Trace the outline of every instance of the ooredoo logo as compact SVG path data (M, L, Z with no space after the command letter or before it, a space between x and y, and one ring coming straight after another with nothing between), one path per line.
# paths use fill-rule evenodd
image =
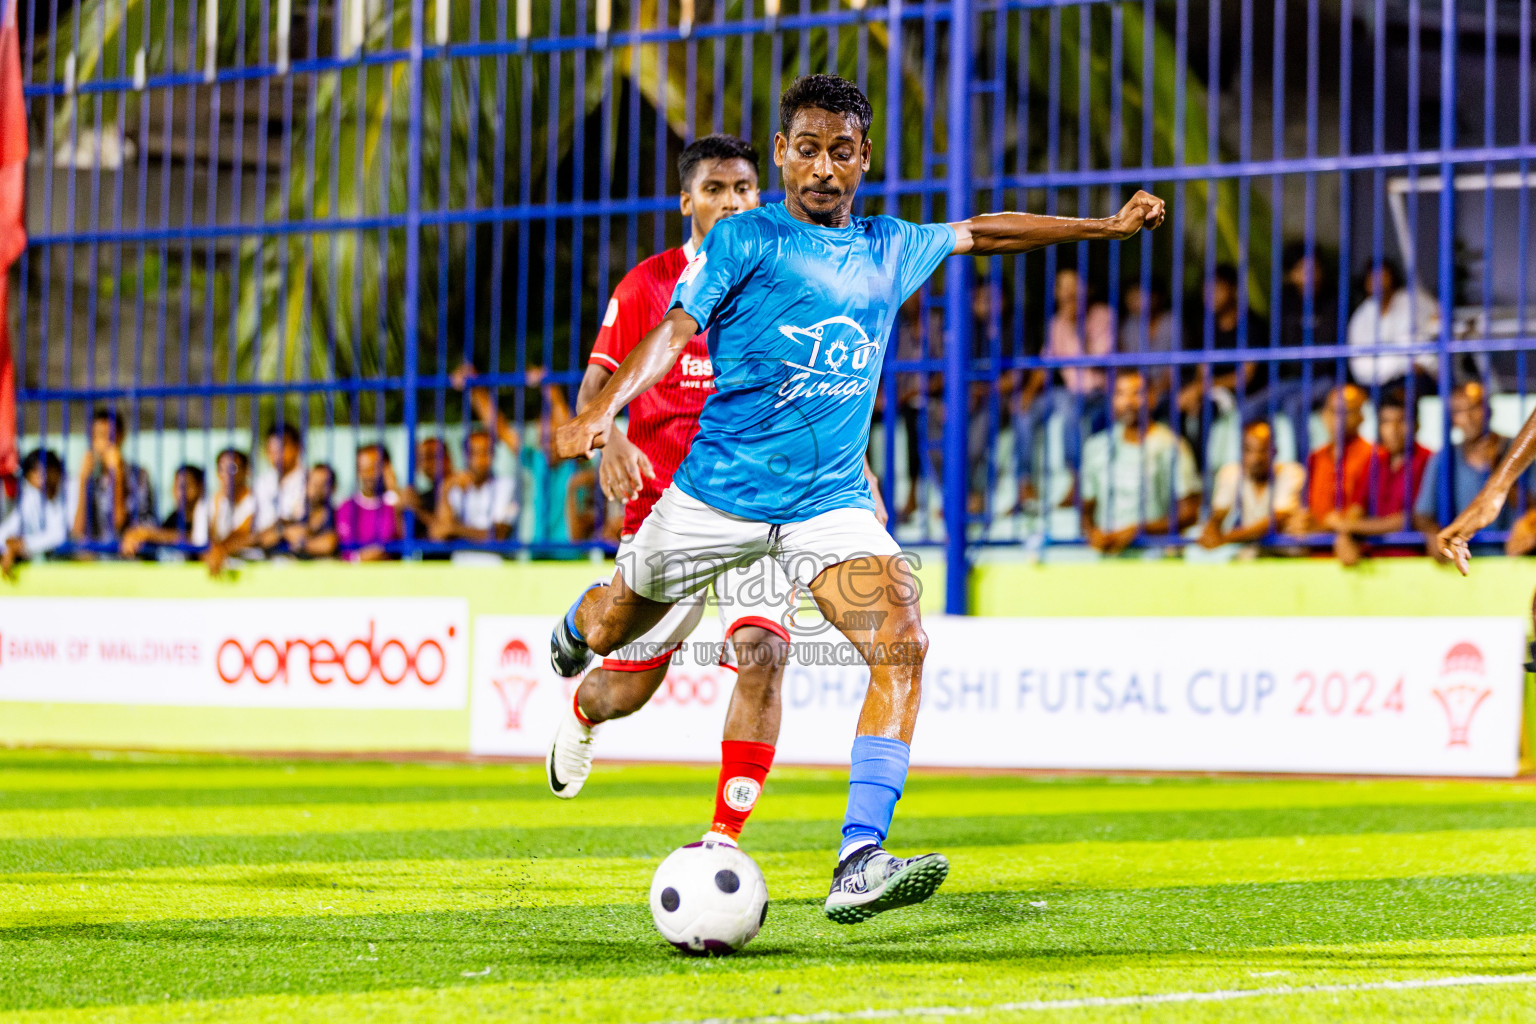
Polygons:
M347 639L289 637L283 639L263 637L248 643L230 636L217 647L216 672L225 683L233 685L248 678L263 686L307 680L324 687L342 680L359 687L375 679L391 687L414 681L429 688L442 680L448 666L444 643L430 636L417 641L396 636L378 637L376 623L370 618L365 635ZM448 639L455 637L456 628L448 625L445 632Z
M1453 646L1446 655L1441 672L1441 684L1432 691L1444 710L1449 730L1448 747L1470 747L1469 734L1473 717L1492 691L1486 684L1484 660L1480 650L1472 643L1463 641Z
M503 648L499 657L500 673L490 680L502 703L504 712L504 729L509 731L522 729L522 716L528 700L538 681L532 673L532 660L530 648L521 638L513 638Z

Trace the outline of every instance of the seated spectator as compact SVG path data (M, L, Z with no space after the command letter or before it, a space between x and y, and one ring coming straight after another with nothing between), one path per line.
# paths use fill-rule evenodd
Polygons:
M73 532L76 542L87 544L111 544L115 548L125 531L132 526L155 523L153 491L148 474L142 467L127 462L122 450L124 423L121 414L112 409L103 407L94 411L90 426L90 444L81 461Z
M433 538L440 540L464 540L479 543L503 541L510 537L519 512L513 479L493 475L494 440L488 430L476 429L467 435L464 442L466 470L454 476L447 485L446 499L439 503Z
M418 488L404 487L399 489L402 508L414 512L413 535L417 540L438 539L433 536L446 488L445 484L456 475L449 447L441 437L432 436L419 439L417 446L417 475L424 485ZM425 552L422 557L429 560L443 560L449 556L444 552Z
M297 557L305 559L332 556L337 549L336 514L332 504L335 486L335 472L327 463L319 463L310 469L307 479L306 496L306 516L301 522L288 524L283 527L283 539L285 548Z
M282 529L285 525L302 521L306 514L306 472L303 465L304 448L301 435L293 423L281 423L269 428L263 441L270 468L258 475L254 484L255 512L255 546L269 552L282 550Z
M986 508L989 467L989 442L996 428L989 409L993 385L983 381L972 381L969 387L966 422L968 482L967 510L970 515L981 515ZM1001 317L1006 313L1001 289L989 281L979 283L972 293L973 346L976 352L1001 352ZM931 372L927 377L926 423L928 443L928 460L936 482L942 481L944 469L944 434L947 410L944 372ZM930 360L944 359L947 335L941 317L939 327L930 333ZM1006 409L1011 400L1016 374L999 374L996 385L1002 409ZM911 493L915 502L915 487Z
M1335 552L1345 565L1356 564L1364 552L1362 539L1411 529L1408 513L1418 493L1431 452L1411 438L1404 396L1400 390L1394 389L1383 395L1378 412L1378 442L1371 462L1367 480L1366 507L1346 509L1335 544ZM1390 547L1372 550L1375 555L1416 554L1417 548Z
M63 463L53 450L35 449L27 454L22 463L23 483L17 503L0 524L0 573L14 579L14 567L19 562L40 557L56 550L68 540L69 525L75 514L75 493L66 480Z
M1306 470L1296 462L1276 463L1273 430L1265 420L1248 423L1243 433L1241 461L1225 464L1216 474L1211 502L1211 513L1199 540L1201 546L1209 549L1228 544L1250 544L1257 552L1257 543L1272 533L1285 530L1299 510L1306 479ZM1236 515L1229 528L1226 520L1235 511Z
M1085 421L1090 431L1104 430L1106 418L1106 371L1097 367L1070 366L1060 368L1061 388L1047 388L1048 372L1041 368L1030 372L1024 381L1013 414L1020 507L1034 503L1038 492L1032 477L1035 435L1053 414L1062 416L1064 455L1068 467L1078 466L1083 455L1082 432ZM1049 323L1042 356L1064 358L1109 354L1113 350L1112 313L1107 304L1089 299L1077 269L1065 267L1058 271L1054 283L1055 312Z
M1143 433L1145 380L1138 371L1123 371L1117 375L1112 403L1114 424L1084 442L1081 473L1083 534L1089 545L1106 554L1119 554L1142 533L1153 535L1188 528L1199 515L1200 483L1190 446L1162 423L1150 422Z
M1414 508L1414 526L1425 535L1427 552L1440 563L1450 564L1437 542L1438 531L1469 505L1509 447L1510 440L1489 429L1490 412L1486 388L1480 381L1472 380L1459 384L1450 397L1451 424L1462 434L1462 443L1435 452L1427 463ZM1514 502L1507 502L1490 528L1497 530L1511 530L1517 518ZM1449 507L1442 508L1440 503L1444 458L1451 457Z
M1337 336L1337 291L1321 257L1301 242L1288 245L1283 257L1279 347L1334 346ZM1268 373L1268 387L1251 388L1248 397L1238 404L1245 417L1257 418L1283 414L1299 436L1305 434L1312 410L1337 382L1337 363L1334 359L1310 360L1287 358L1259 367L1259 374Z
M1174 350L1173 325L1165 294L1156 284L1150 290L1144 289L1139 282L1127 286L1122 295L1122 313L1118 328L1118 351L1124 354L1166 355ZM1171 363L1141 367L1147 385L1149 409L1159 410L1173 387L1174 369Z
M1346 342L1350 347L1405 346L1434 340L1440 332L1440 309L1435 299L1417 285L1409 286L1399 264L1385 260L1365 277L1365 299L1350 318ZM1402 380L1412 373L1415 377L1415 394L1432 393L1436 388L1437 357L1431 353L1413 356L1388 354L1352 356L1349 360L1350 371L1361 386L1388 385Z
M148 524L131 527L125 532L121 546L123 557L134 558L143 553L153 553L155 548L162 546L183 545L203 548L208 542L208 510L205 501L205 476L201 468L187 464L178 467L174 482L176 507L159 526Z
M204 555L204 561L211 575L219 575L230 556L251 548L256 535L255 522L257 504L255 495L249 484L249 458L245 452L227 447L216 458L217 486L207 523L208 548Z
M1364 510L1374 447L1358 435L1364 419L1365 392L1355 385L1345 385L1331 390L1321 410L1321 417L1328 441L1311 452L1308 459L1306 516L1297 516L1291 529L1298 534L1324 531L1340 533L1353 510Z
M1268 361L1205 362L1179 390L1177 398L1182 436L1190 441L1199 464L1203 464L1205 431L1211 418L1236 408L1242 418L1261 418L1266 411L1259 400L1269 385L1271 369ZM1206 285L1204 298L1209 314L1185 317L1185 348L1192 351L1227 352L1268 347L1268 320L1251 315L1243 317L1239 277L1235 266L1220 263Z
M342 503L335 513L335 530L338 550L342 557L352 561L376 561L391 558L386 546L402 538L396 497L386 490L387 453L382 444L376 443L359 448L356 455L357 493Z

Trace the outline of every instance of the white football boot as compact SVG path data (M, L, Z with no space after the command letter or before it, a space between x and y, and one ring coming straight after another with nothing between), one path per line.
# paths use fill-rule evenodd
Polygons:
M550 790L557 798L572 799L578 795L590 774L594 753L593 744L599 725L587 726L576 716L574 698L563 715L546 758L546 775Z

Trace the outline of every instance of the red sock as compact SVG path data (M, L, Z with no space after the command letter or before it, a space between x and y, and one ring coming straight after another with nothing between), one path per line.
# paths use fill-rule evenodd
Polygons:
M590 729L594 727L595 723L590 720L582 711L579 700L579 684L576 691L573 695L573 701L572 703L575 716L580 723Z
M721 833L734 840L739 836L762 790L764 782L773 762L775 748L772 744L725 740L722 744L722 762L717 788L715 813L711 831Z

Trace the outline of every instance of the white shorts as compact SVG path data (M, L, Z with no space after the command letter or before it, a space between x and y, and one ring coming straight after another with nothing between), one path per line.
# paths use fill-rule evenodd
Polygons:
M718 662L725 667L736 670L734 647L729 641L736 630L749 625L764 628L790 642L799 595L796 587L788 581L778 563L770 558L761 558L751 564L726 571L714 583L715 602L724 643ZM707 589L677 602L647 634L604 659L601 667L616 671L647 671L667 663L681 644L693 633L705 613ZM632 550L633 537L622 538L617 558L623 565L628 552Z
M871 510L855 508L835 509L796 523L768 524L735 516L703 503L671 485L663 493L618 561L627 586L645 598L666 603L677 603L702 592L723 573L769 558L777 562L789 583L807 588L827 567L865 557L891 557L901 553L898 545L879 523Z

